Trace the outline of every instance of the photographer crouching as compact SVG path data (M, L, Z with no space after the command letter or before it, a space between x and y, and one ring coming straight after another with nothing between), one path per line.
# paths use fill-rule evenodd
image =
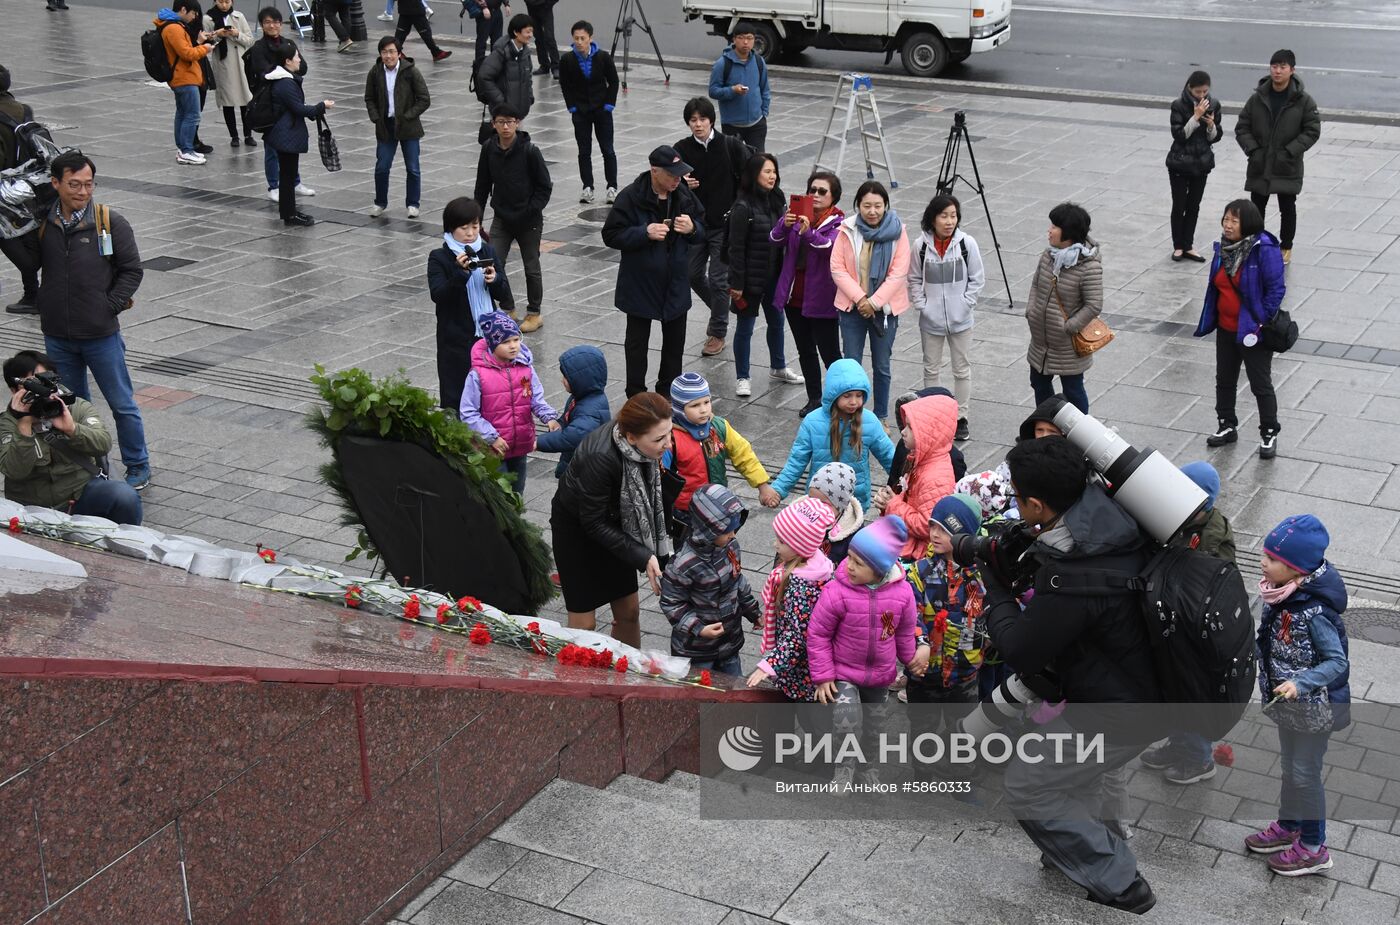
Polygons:
M1066 701L1065 712L1036 730L1044 736L1008 762L1003 780L1010 810L1043 853L1042 859L1088 891L1088 899L1139 915L1153 907L1155 897L1125 839L1101 819L1103 777L1131 760L1160 735L1123 705L1160 702L1161 698L1138 597L1110 590L1115 580L1137 577L1148 560L1149 549L1134 518L1090 479L1090 468L1083 451L1061 436L1019 442L1006 457L1024 526L1018 529L1026 554L987 563L980 569L986 588L986 623L992 640L1009 666L1028 684L1046 674L1059 683L1058 697ZM1104 733L1103 761L1077 761L1074 748L1057 749L1051 733ZM1034 595L1022 611L1014 592L1034 575Z
M60 383L52 360L40 352L24 350L4 362L3 376L12 394L6 413L0 415L0 473L4 478L4 497L22 504L54 508L66 513L100 516L121 524L141 525L142 505L138 492L123 481L108 479L101 465L114 441L90 403L76 396Z

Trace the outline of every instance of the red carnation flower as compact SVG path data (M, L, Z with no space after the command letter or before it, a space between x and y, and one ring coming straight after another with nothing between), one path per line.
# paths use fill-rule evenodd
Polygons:
M463 596L458 600L457 605L458 609L464 613L478 612L483 608L480 600L470 596Z
M549 655L548 648L542 638L532 638L531 643L534 651L539 654L547 656Z
M709 669L705 669L700 672L699 679L699 683L704 686L711 686L712 678L711 673Z
M357 585L351 585L347 590L344 597L346 606L352 608L358 608L362 602L362 588Z
M273 549L264 547L258 545L258 554L265 563L275 563L277 557L277 553Z
M610 650L603 650L599 652L599 662L598 667L607 668L612 667L614 660L614 653Z
M613 667L618 673L625 673L628 669L628 656L623 656L616 660Z
M1235 760L1233 749L1229 744L1224 743L1220 743L1214 746L1212 754L1213 759L1216 764L1226 767L1233 767Z
M537 635L541 633L540 625L537 621L533 621L528 624L526 628L529 633Z
M438 624L446 624L450 618L451 608L451 604L443 603L436 608L436 618Z
M19 518L16 516L9 519L9 530L11 533L18 534L22 532L22 529Z
M405 602L403 609L403 614L405 618L415 620L419 618L421 607L420 602L416 594L410 596L409 600Z
M469 639L471 643L479 645L485 645L492 642L492 637L488 629L485 624L479 622L474 625L469 634Z

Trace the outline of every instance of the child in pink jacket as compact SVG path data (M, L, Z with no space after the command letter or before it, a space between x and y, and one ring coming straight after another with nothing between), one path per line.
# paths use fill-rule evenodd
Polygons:
M834 729L838 746L846 733L862 734L862 747L867 756L877 755L874 740L881 725L877 720L862 730L861 704L884 704L901 664L911 663L916 651L917 617L913 593L897 560L909 534L901 518L886 515L857 533L850 542L847 558L836 568L834 578L825 586L808 624L809 669L818 702L835 704ZM852 761L837 767L837 783L850 782L856 767ZM879 783L878 772L873 768L864 772L867 783Z
M843 221L832 251L831 274L837 290L835 299L844 357L862 362L867 335L871 343L874 388L873 411L882 422L887 417L891 376L890 361L899 317L910 305L906 283L910 264L910 246L905 227L889 204L889 194L881 183L872 180L861 184L856 193L857 212Z

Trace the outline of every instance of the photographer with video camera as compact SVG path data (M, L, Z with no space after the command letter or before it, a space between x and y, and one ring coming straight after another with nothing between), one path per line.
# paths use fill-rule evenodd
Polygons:
M88 401L76 397L59 382L52 359L41 353L25 349L3 363L3 376L12 393L7 412L0 415L0 474L5 478L4 497L22 504L49 507L69 513L104 517L118 523L141 525L142 505L138 492L123 481L108 479L101 466L112 445L112 437Z
M1116 705L1159 702L1161 696L1138 597L1105 591L1105 576L1139 576L1149 557L1137 520L1089 479L1090 469L1083 450L1060 435L1019 442L1006 457L1024 526L1018 528L1023 543L1034 536L1023 556L994 556L980 566L986 588L985 620L992 640L1009 666L1024 678L1053 673L1067 706L1065 712L1037 730L1043 733L1104 733L1103 761L1076 762L1070 749L1060 753L1048 739L1028 743L1008 765L1004 781L1010 807L1024 830L1043 852L1043 860L1089 891L1090 900L1138 914L1150 910L1156 899L1126 841L1100 819L1102 777L1133 759L1155 738L1148 725ZM1034 573L1035 594L1023 612L1010 586ZM1111 705L1077 710L1078 705Z

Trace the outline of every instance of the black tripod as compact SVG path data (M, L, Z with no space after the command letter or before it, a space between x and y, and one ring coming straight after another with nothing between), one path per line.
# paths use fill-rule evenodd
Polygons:
M956 181L961 180L979 195L985 212L1007 293L1009 305L1015 307L999 244L977 165L966 123L965 111L955 111L953 125L950 130L935 191L942 196L952 194ZM972 167L975 183L968 180L958 172L960 150L965 144Z
M610 54L615 57L619 36L621 36L623 48L621 75L621 88L625 93L628 88L627 77L630 53L630 40L634 26L646 33L650 40L665 79L665 83L669 86L669 75L653 30L650 25L640 0L622 0L616 22ZM635 7L636 16L631 15Z

